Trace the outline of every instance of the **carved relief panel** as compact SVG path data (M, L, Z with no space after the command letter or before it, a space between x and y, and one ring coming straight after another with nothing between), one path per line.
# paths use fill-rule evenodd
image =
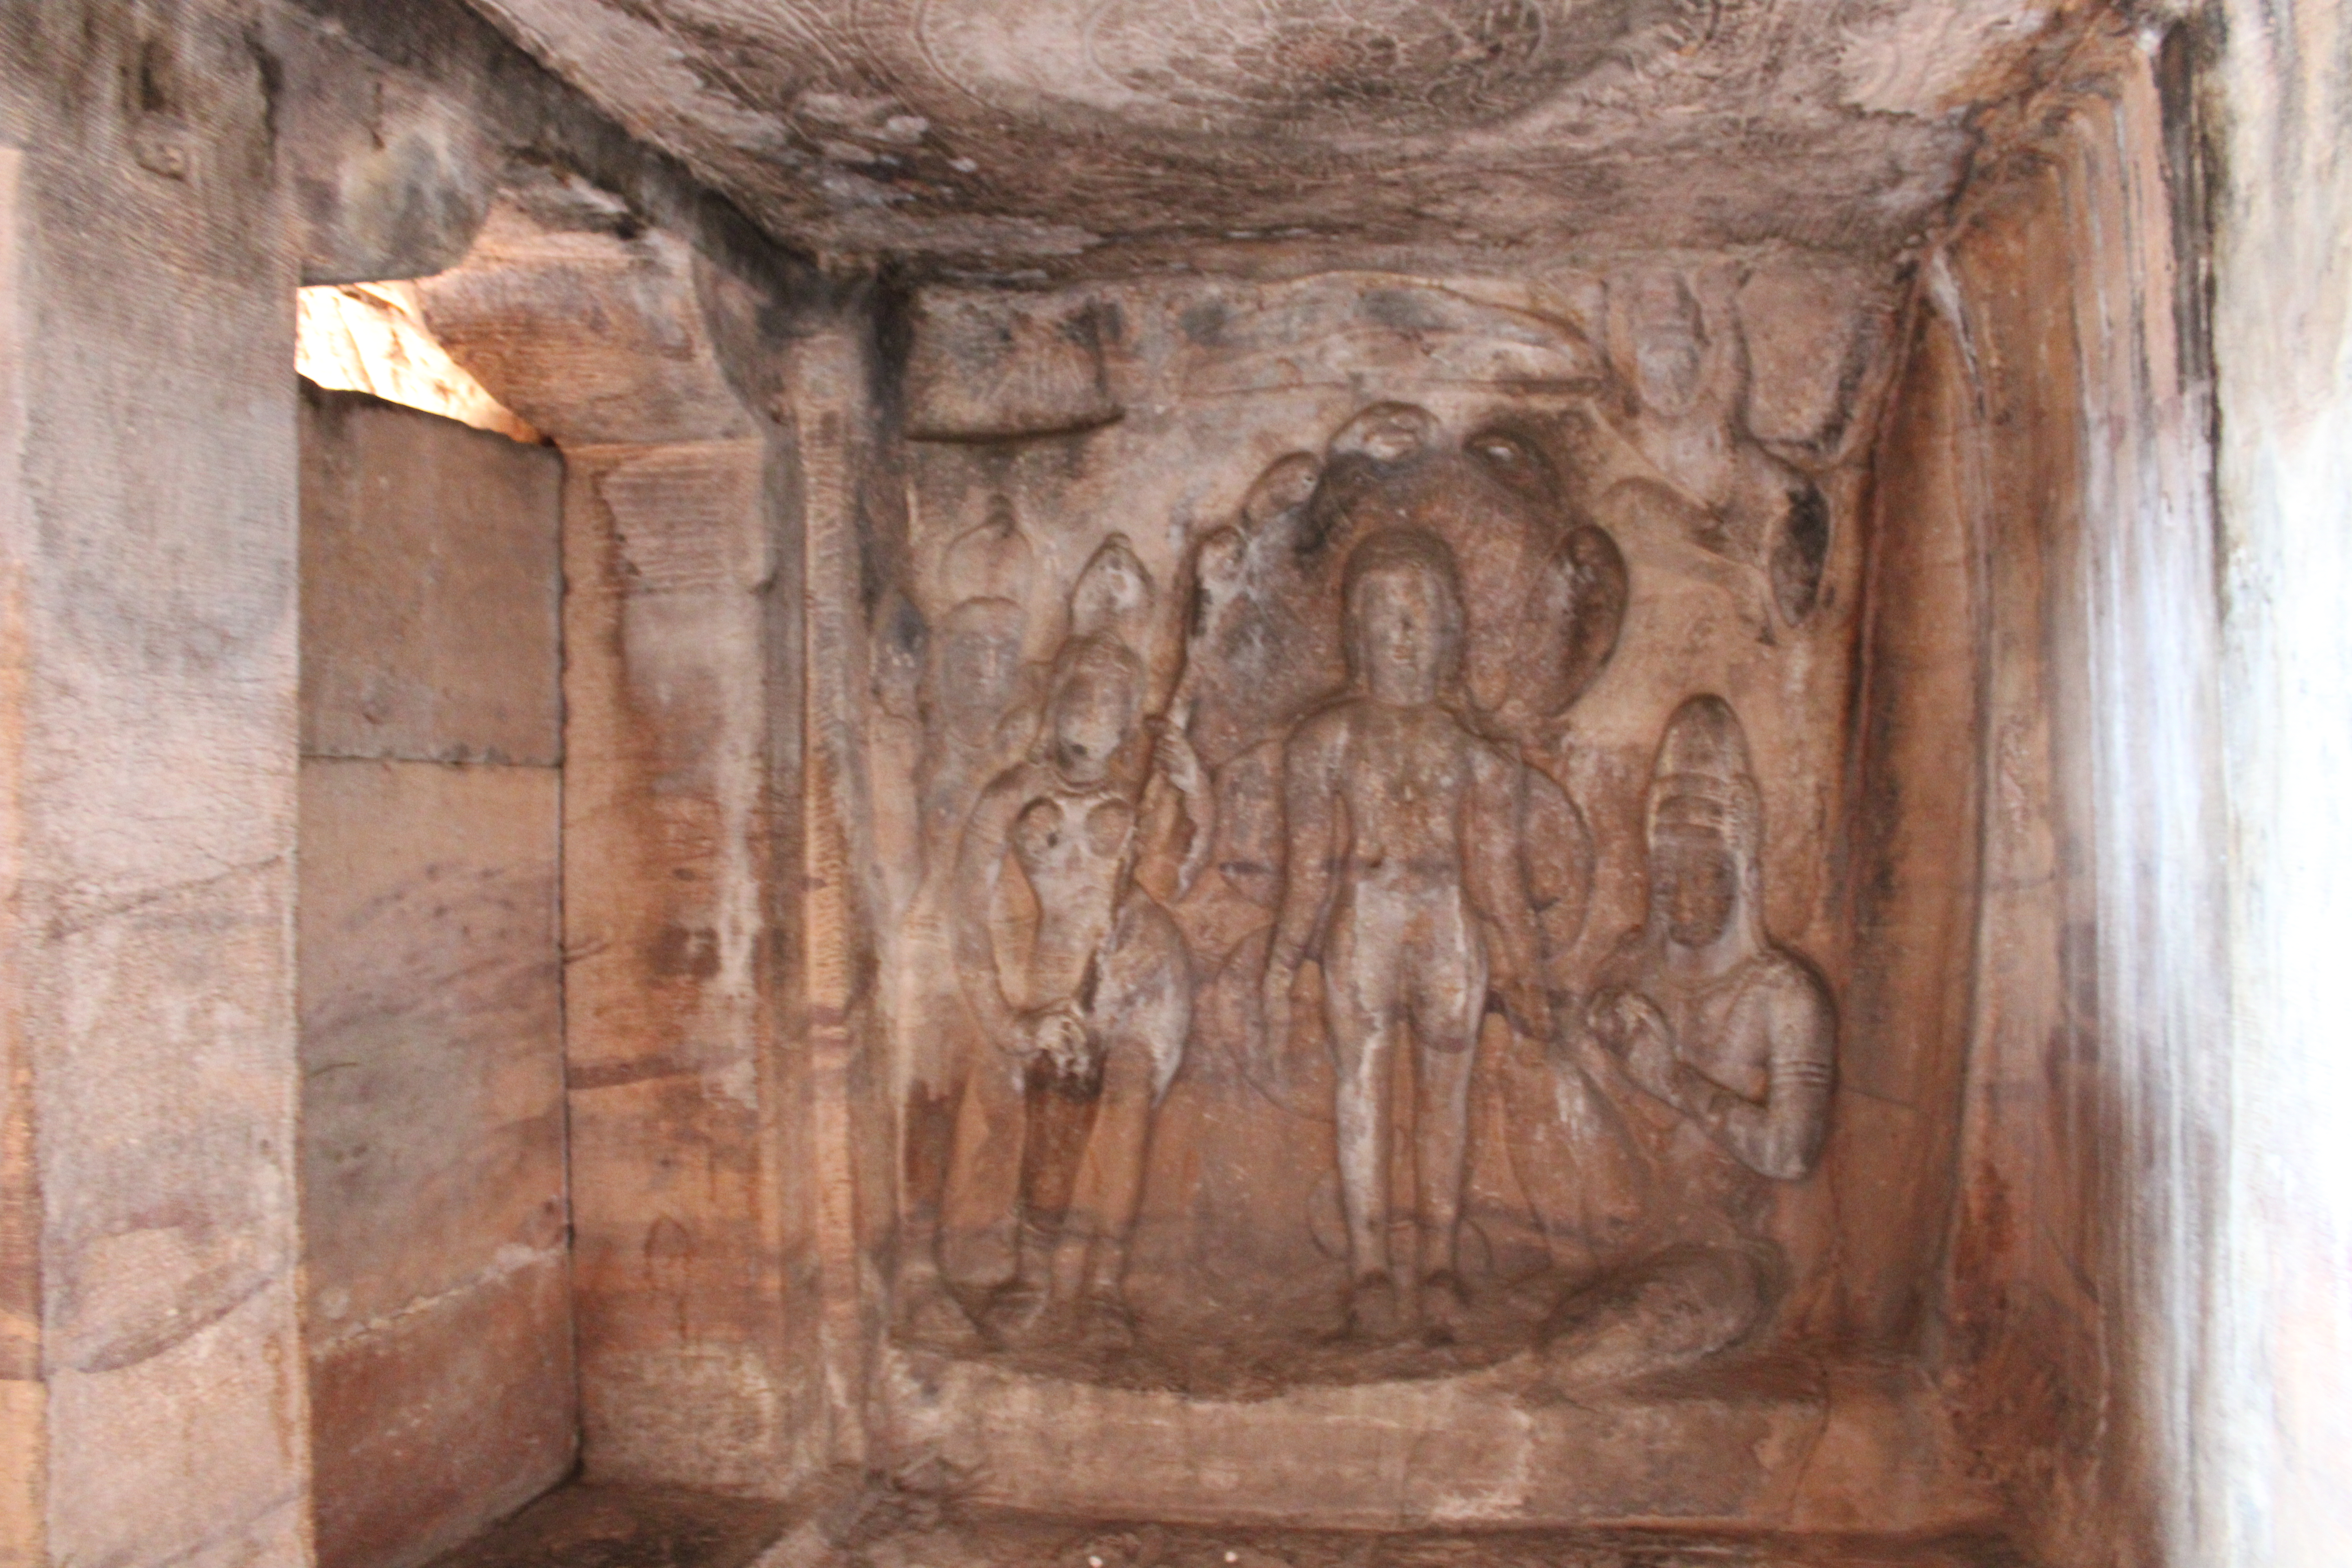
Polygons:
M1838 877L1863 558L1851 441L1885 349L1881 321L1850 299L1824 327L1813 385L1757 390L1749 342L1780 345L1742 316L1759 273L1720 266L1450 287L1380 276L926 300L907 395L905 566L874 610L866 757L879 861L869 879L898 1163L889 1310L895 1345L1052 1378L1236 1394L1511 1367L1530 1388L1610 1380L1730 1356L1787 1338L1839 1288L1834 1185L1871 1175L1822 1171L1843 1054L1838 997L1851 953Z

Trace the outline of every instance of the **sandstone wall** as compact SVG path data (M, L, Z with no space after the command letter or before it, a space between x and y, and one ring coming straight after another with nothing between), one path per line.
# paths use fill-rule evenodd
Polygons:
M798 756L801 731L796 456L772 389L787 353L772 280L728 268L677 231L639 226L622 199L569 177L531 180L497 207L466 264L421 285L425 319L462 365L562 447L566 778L563 837L566 1036L583 1454L588 1477L782 1494L830 1458L830 1419L856 1398L848 1381L822 1382L814 1359L816 1268L807 1215L824 1163L808 1150L799 986Z
M0 1563L406 1563L562 1474L580 1430L589 1475L782 1492L829 1461L962 1462L1004 1499L1233 1510L1218 1466L1286 1517L1342 1471L1345 1517L1728 1518L1814 1531L2017 1520L2050 1562L2322 1563L2340 1551L2347 1284L2337 944L2345 764L2342 22L2330 5L2217 5L2226 27L2066 33L2028 99L1989 113L1964 199L1916 244L1890 416L1834 437L1776 396L1828 366L1802 296L1854 292L1812 263L1734 280L1748 369L1734 426L1780 461L1833 468L1830 573L1761 613L1754 670L1818 643L1806 679L1730 693L1758 729L1777 860L1768 923L1838 983L1840 1080L1784 1331L1820 1375L1675 1401L1720 1447L1570 1399L1517 1406L1536 1349L1486 1383L1334 1381L1293 1405L1014 1365L986 1311L910 1321L942 1100L915 1069L941 1039L894 992L937 979L938 942L894 947L929 713L964 696L944 652L982 655L1015 540L1063 574L997 673L1043 679L1114 522L1162 590L1163 640L1199 609L1196 540L1357 439L1413 508L1384 388L1410 391L1460 459L1517 472L1527 435L1474 419L1467 385L1633 415L1568 348L1611 342L1613 279L1333 286L1328 332L1264 281L1097 284L1067 316L983 297L967 349L925 363L965 289L877 301L848 260L821 281L453 5L331 0L5 0L0 44ZM313 491L352 526L314 568L310 647L299 647L294 284L439 272L423 294L433 325L567 460L353 403L320 403ZM1633 921L1639 771L1680 676L1588 751L1602 941ZM1455 288L1540 325L1474 364L1446 356ZM1171 1136L1159 1145L1182 1200L1233 1173ZM1138 1251L1192 1234L1191 1203L1146 1205ZM1639 548L1623 677L1647 658ZM574 659L554 689L556 552ZM1363 1440L1342 1450L1278 1423L1297 1409ZM1198 382L1137 373L1150 332ZM1328 1162L1222 1134L1287 1174ZM1180 1132L1214 1058L1170 1089ZM1643 1472L1595 1504L1600 1460ZM562 1037L558 930L577 1004ZM1208 1276L1223 1253L1165 1249Z
M2223 1329L2196 1408L2202 1430L2226 1435L2200 1449L2200 1489L2211 1488L2200 1542L2217 1561L2306 1568L2340 1559L2352 1525L2352 1098L2343 933L2352 926L2342 868L2352 860L2352 819L2342 796L2352 757L2352 638L2343 609L2352 588L2352 94L2343 65L2352 47L2352 19L2339 3L2230 4L2217 6L2220 54L2204 106L2216 154L2211 233L2224 696L2231 854L2229 1238L2212 1308Z
M0 9L0 1052L8 1086L0 1252L0 1560L99 1563L299 1563L309 1552L309 1439L299 1333L293 921L296 897L296 447L290 377L295 283L267 62L253 47L251 6L38 2Z
M2084 44L2063 80L1990 130L1981 174L1925 272L1910 362L1877 465L1881 512L1951 520L1945 576L1975 621L1974 658L1946 660L1947 678L1970 681L1976 721L1964 765L1979 801L1965 1025L1971 1056L1958 1142L1963 1166L1936 1343L1950 1374L1971 1470L2001 1487L2021 1537L2050 1561L2094 1565L2194 1560L2205 1498L2183 1483L2196 1450L2226 1100L2215 587L2193 215L2199 170L2169 93L2181 65L2161 37L2115 28Z
M464 255L509 158L573 170L590 223L669 234L763 280L782 263L751 227L452 5L22 3L0 7L0 863L6 1025L0 1026L0 1558L12 1562L299 1563L313 1553L311 1370L320 1392L318 1549L344 1562L412 1557L562 1474L572 1449L555 959L554 459L534 453L541 518L530 606L488 580L487 538L423 549L425 517L371 502L343 569L365 584L338 629L400 659L315 666L310 723L299 721L294 289L302 280L416 277ZM314 1078L296 1053L297 866L313 866L309 926L367 957L309 990ZM794 1197L774 1095L743 1204L779 1238ZM747 1333L783 1340L785 1244L761 1241ZM795 658L793 610L754 584L752 668ZM434 476L431 500L490 506L498 485L457 457ZM510 658L541 666L528 700L480 673ZM677 1218L666 1207L615 1233L624 1258ZM773 1428L785 1447L824 1428L804 1406L785 1405ZM666 1273L647 1333L699 1295ZM736 1041L738 1058L769 1061L772 1020ZM728 892L755 912L788 902L762 881ZM625 1156L667 1173L677 1152L659 1138ZM689 1445L653 1468L706 1481ZM705 1197L688 1182L676 1207L698 1236ZM608 1432L635 1432L648 1406L622 1401ZM735 820L764 823L763 771ZM765 1485L793 1472L767 1448L756 1462ZM306 1249L299 1220L306 1154L312 1210ZM670 1380L665 1411L697 1402Z
M561 1479L576 1452L565 1158L557 857L561 777L558 530L562 464L555 453L356 394L306 390L302 404L303 675L299 937L307 1349L311 1376L318 1550L322 1563L367 1568L419 1562Z

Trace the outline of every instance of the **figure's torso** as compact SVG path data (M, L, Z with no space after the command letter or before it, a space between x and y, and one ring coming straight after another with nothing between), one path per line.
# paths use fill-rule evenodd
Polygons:
M1112 931L1135 826L1135 808L1118 794L1107 791L1042 795L1029 802L1016 817L1011 836L1011 848L1034 895L1039 913L1026 975L1031 1006L1073 998L1085 983L1087 967Z
M1751 957L1713 980L1679 984L1660 981L1655 999L1667 1017L1683 1060L1715 1084L1752 1102L1762 1103L1769 1093L1771 1044L1769 967L1761 957Z
M1771 1089L1774 1009L1784 989L1786 959L1770 949L1748 956L1719 975L1700 981L1670 978L1644 931L1633 931L1601 973L1600 989L1630 989L1647 998L1665 1018L1678 1058L1707 1081L1754 1104L1765 1104ZM1752 1233L1759 1222L1770 1183L1738 1160L1696 1121L1648 1094L1634 1093L1638 1124L1647 1127L1652 1163L1660 1190L1651 1206L1654 1215L1668 1216L1664 1233L1674 1239L1700 1240Z
M1365 700L1343 710L1348 733L1338 780L1347 820L1346 874L1352 888L1391 887L1424 892L1457 889L1463 878L1461 828L1463 795L1471 787L1474 740L1452 715L1437 706L1393 707Z

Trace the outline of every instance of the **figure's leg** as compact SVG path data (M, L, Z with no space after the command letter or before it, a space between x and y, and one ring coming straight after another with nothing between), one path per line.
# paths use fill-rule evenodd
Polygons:
M1392 1140L1391 1083L1396 1030L1392 948L1360 941L1361 926L1345 904L1333 917L1325 947L1323 977L1326 1027L1336 1066L1335 1115L1341 1205L1348 1239L1350 1277L1349 1331L1379 1338L1394 1332L1404 1292L1393 1276L1389 1243L1389 1161Z
M1408 972L1409 993L1417 1043L1415 1135L1420 1250L1424 1277L1424 1306L1438 1329L1446 1329L1462 1298L1459 1233L1467 1169L1470 1088L1487 990L1487 972L1482 942L1466 911L1458 907L1435 912L1424 927Z
M1129 1038L1108 1046L1094 1121L1081 1153L1070 1204L1055 1254L1051 1291L1057 1307L1118 1309L1128 1244L1139 1204L1147 1157L1153 1096L1153 1068L1149 1049Z
M939 1247L940 1272L969 1309L1015 1276L1018 1256L1019 1190L1026 1129L1026 1092L1023 1075L999 1053L983 1046L976 1050L959 1100L940 1208Z
M940 1216L961 1097L961 1083L933 1088L919 1081L911 1086L901 1119L900 1228L892 1284L893 1307L901 1329L909 1338L961 1344L971 1339L977 1325L950 1290L940 1267Z
M1024 1077L1024 1112L1021 1165L1014 1201L1020 1218L1017 1268L1013 1283L999 1291L996 1322L1008 1332L1025 1332L1048 1303L1054 1258L1068 1215L1077 1156L1093 1121L1092 1098L1076 1091L1043 1062L1033 1060Z

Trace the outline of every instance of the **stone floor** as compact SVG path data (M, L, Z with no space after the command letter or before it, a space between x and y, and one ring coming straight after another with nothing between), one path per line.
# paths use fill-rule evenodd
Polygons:
M835 1485L789 1504L675 1490L576 1485L559 1489L432 1564L430 1568L2028 1568L2026 1559L1990 1539L1878 1540L1742 1537L1669 1532L1450 1531L1392 1533L1118 1523L1055 1519L957 1504L951 1485Z
M767 1500L730 1498L681 1489L572 1485L550 1492L518 1513L446 1553L428 1568L746 1568L811 1510Z

